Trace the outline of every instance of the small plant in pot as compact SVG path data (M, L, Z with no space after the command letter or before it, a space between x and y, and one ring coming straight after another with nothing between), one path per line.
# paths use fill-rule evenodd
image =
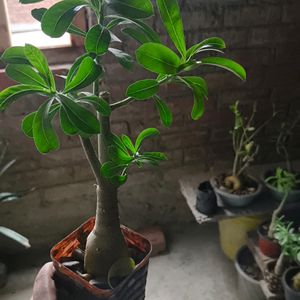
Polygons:
M279 257L276 262L272 262L268 264L265 274L266 281L268 282L268 286L271 291L278 294L282 292L282 288L281 279L284 272L290 264L291 265L295 260L299 259L300 249L300 236L299 231L295 229L292 222L285 221L283 216L275 220L274 227L274 237L278 242L281 247L281 253Z
M256 145L255 138L266 125L273 119L276 114L274 111L272 115L268 120L255 129L254 123L254 119L257 109L258 108L255 102L251 115L248 119L242 115L239 109L239 103L238 101L233 105L229 107L234 115L234 126L231 132L234 155L233 167L230 173L224 173L211 179L211 183L214 188L216 193L221 199L225 205L236 207L243 207L248 205L254 201L262 192L262 185L259 180L247 174L247 169L254 160L259 151L259 145Z
M277 168L275 176L269 177L266 181L270 182L279 189L283 193L283 197L278 207L274 211L272 215L271 222L269 223L265 223L261 224L258 228L259 244L260 249L263 254L272 258L277 258L280 254L280 247L274 238L274 232L276 225L276 221L281 215L287 202L289 194L294 188L298 183L298 181L295 175L284 170L280 168Z
M298 179L300 179L300 174L294 170L289 151L289 145L293 137L294 131L300 121L300 113L298 113L296 117L291 119L291 121L287 121L281 124L281 129L277 138L276 143L276 150L279 155L284 159L285 163L285 167L282 171L282 173L287 172L294 175ZM269 180L269 178L272 178L278 170L267 170L264 174L264 181L266 186L271 193L274 198L278 200L282 199L284 195L284 191L281 190L281 187L276 184L276 181ZM300 181L293 187L293 188L290 192L288 197L287 202L295 202L300 201Z
M209 38L187 49L179 7L177 0L157 0L156 4L163 23L176 49L176 52L164 45L156 32L144 21L153 15L154 9L150 0L65 0L55 4L48 9L34 9L31 14L41 22L42 31L53 38L62 36L66 32L84 37L85 53L77 59L71 67L65 79L63 90L57 90L54 77L42 52L34 46L14 47L7 49L2 56L3 62L7 64L6 74L20 84L8 88L0 93L0 109L4 110L21 96L29 94L39 95L45 99L38 109L25 117L22 124L23 132L33 140L39 152L44 154L59 149L59 140L52 123L55 118L59 119L61 131L65 134L79 138L96 181L97 210L95 219L90 220L52 248L51 253L55 268L62 277L74 283L73 287L80 287L86 292L102 299L144 299L144 293L150 247L149 242L136 233L120 225L118 206L118 188L127 181L129 166L134 165L141 167L147 164L156 165L167 158L163 153L143 151L143 140L159 135L158 129L152 128L145 129L138 136L135 142L127 135L116 136L110 128L110 115L123 106L141 101L153 101L165 126L170 126L172 122L172 114L165 102L159 96L159 87L170 83L183 84L194 93L194 103L191 116L195 120L200 119L204 112L204 102L208 95L206 83L202 77L190 76L188 72L204 65L216 66L230 71L241 79L246 80L246 73L242 66L224 57L202 56L207 51L221 53L225 47L224 40L217 38ZM135 82L128 87L124 99L111 101L108 91L104 88L105 74L102 58L106 55L113 55L124 68L131 69L133 61L130 55L114 47L122 41L118 36L123 33L142 44L135 52L136 60L141 67L153 73L150 78ZM91 21L87 32L77 27L72 23L76 13L86 7L97 22L94 26ZM76 258L80 261L79 270L73 269L64 262ZM126 278L119 284L111 284L114 277ZM93 93L82 92L81 90L93 84ZM91 141L97 137L97 151ZM22 0L23 3L32 3L38 0ZM121 28L121 33L112 33L116 28Z

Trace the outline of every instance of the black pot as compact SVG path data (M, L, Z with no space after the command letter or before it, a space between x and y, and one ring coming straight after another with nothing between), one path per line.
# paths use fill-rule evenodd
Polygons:
M210 183L211 182L205 181L199 185L197 192L197 196L196 207L198 211L202 213L207 215L211 215L215 213L217 210L217 202L216 195Z
M284 290L286 300L300 300L300 291L296 291L296 290L292 288L292 280L293 276L300 272L300 268L298 267L292 267L294 268L289 268L284 274L282 278L282 283Z

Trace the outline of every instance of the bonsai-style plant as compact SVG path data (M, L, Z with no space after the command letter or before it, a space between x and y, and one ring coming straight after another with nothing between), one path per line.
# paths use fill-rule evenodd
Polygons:
M228 194L239 195L246 195L242 200L240 196L236 202L229 196L222 197L222 199L229 204L235 206L243 206L247 205L255 199L251 197L246 196L256 193L259 187L259 182L250 177L247 173L247 169L255 159L259 151L259 145L256 143L255 138L268 123L274 118L276 114L274 110L270 118L257 127L255 127L254 121L257 110L257 105L254 103L251 115L248 119L242 114L239 108L239 103L238 101L231 105L230 109L234 116L234 126L231 132L234 157L232 169L230 174L224 174L217 178L218 184L222 189L222 192L218 187L217 191L220 195L224 192Z
M124 237L120 229L118 206L118 188L127 181L129 167L134 164L141 167L147 164L157 165L166 159L166 155L160 152L147 152L143 147L144 140L159 135L158 129L148 128L142 131L134 141L127 135L116 136L110 128L110 115L123 106L141 101L154 101L163 124L168 127L172 122L172 114L167 105L159 95L160 87L170 83L183 84L194 93L194 101L191 116L194 121L200 119L204 112L204 106L208 93L206 82L202 77L187 75L191 71L205 65L216 66L230 71L243 80L247 79L245 71L238 63L220 56L203 57L206 52L222 53L226 46L222 39L213 37L187 48L179 6L176 0L157 0L156 4L165 28L176 49L176 52L162 43L157 33L145 21L155 13L150 0L65 0L57 3L48 9L33 9L32 16L40 21L43 32L53 38L60 37L66 32L80 36L84 39L85 53L75 60L66 77L62 91L57 89L54 76L43 53L35 47L27 44L23 47L11 47L2 54L2 61L7 64L6 72L9 77L19 83L0 92L0 109L4 110L23 95L34 94L40 96L44 100L38 109L25 117L22 124L22 129L27 136L32 139L40 153L44 154L59 149L59 139L52 124L55 118L59 118L61 130L64 134L79 137L96 182L97 208L95 226L87 239L85 250L84 268L86 272L96 277L106 277L114 263L127 258L130 266L128 250ZM135 59L140 66L152 73L148 78L130 84L123 99L111 101L109 91L101 88L100 84L104 81L106 73L101 59L106 55L114 55L123 68L131 69L134 61L131 56L116 47L122 40L121 34L125 34L141 44L135 52ZM86 32L72 24L75 15L83 8L87 8L96 21ZM81 91L93 84L93 93ZM38 0L20 0L24 4L38 2ZM93 137L97 137L97 151L92 143ZM118 27L122 29L120 34L112 32Z

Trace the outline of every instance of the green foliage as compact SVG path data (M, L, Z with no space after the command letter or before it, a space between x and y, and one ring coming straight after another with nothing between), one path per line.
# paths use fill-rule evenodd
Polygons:
M126 93L128 97L131 97L138 100L145 100L150 98L155 95L158 91L159 89L159 85L157 81L158 80L147 79L136 82L129 86Z
M125 17L137 19L142 19L147 18L153 15L153 8L152 4L150 0L142 0L144 1L136 0L106 0L110 8L111 8L116 12Z
M136 52L136 56L138 63L146 69L152 72L159 74L176 74L179 66L181 62L179 57L170 49L162 44L152 43L146 43L141 46Z
M180 9L177 1L171 0L157 0L157 5L164 25L171 39L183 58L185 58L186 54L186 46L184 33L182 20L181 18Z
M43 16L41 20L42 29L44 33L54 38L61 37L69 28L74 18L80 9L88 5L88 2L83 0L64 0L55 4L46 11Z
M274 229L274 237L278 242L281 247L281 250L284 255L293 259L296 261L300 262L300 234L299 229L295 230L293 222L288 222L284 220L284 216L276 219Z
M4 110L23 95L36 94L46 97L38 109L25 116L22 123L22 130L28 137L33 139L38 150L43 154L59 148L59 140L52 124L55 118L59 118L60 130L67 135L78 135L87 139L100 133L100 123L105 124L114 110L133 101L146 100L152 101L156 108L162 124L167 127L171 126L173 119L172 112L159 95L160 87L167 84L183 84L193 92L194 100L191 116L195 120L200 119L205 111L205 101L208 97L208 89L205 80L201 77L189 75L189 72L205 65L211 65L230 71L239 78L245 80L246 73L242 66L231 60L221 57L196 57L199 53L203 54L209 51L222 53L225 48L225 42L217 37L209 38L187 48L180 8L176 0L157 0L156 4L163 24L176 49L176 53L170 48L163 44L158 34L144 20L154 15L152 0L64 0L56 3L48 9L40 8L32 10L32 16L40 22L43 32L51 37L59 37L67 32L84 38L86 52L76 59L66 76L63 91L57 90L53 74L42 51L31 45L23 47L11 47L4 52L1 59L7 65L6 69L7 75L20 84L0 91L0 110ZM141 132L134 144L126 134L118 137L105 130L106 145L110 160L102 165L101 174L117 185L123 184L127 178L127 169L134 162L139 168L145 164L156 165L167 158L160 152L141 152L143 141L159 133L156 129L150 128ZM98 92L100 83L105 77L102 58L107 54L112 55L126 70L131 70L136 59L140 66L156 75L156 79L146 79L135 82L128 87L125 99L110 104L106 99L102 99ZM72 24L75 16L84 7L88 7L98 20L95 25L86 31ZM116 48L117 42L122 42L115 33L114 29L122 29L117 32L140 43L135 53L135 59L120 49ZM94 94L79 91L87 88L92 84L94 85ZM33 3L37 0L22 0L22 3ZM113 11L113 15L107 15L106 11ZM250 149L248 144L243 151Z
M101 55L105 54L108 50L111 39L111 37L110 33L107 28L99 24L93 26L88 32L85 39L85 47L87 52L94 53L97 55Z
M300 182L300 180L297 180L297 179L296 175L285 170L279 167L275 170L275 175L267 178L265 181L269 183L277 189L277 191L281 192L285 194L289 194Z

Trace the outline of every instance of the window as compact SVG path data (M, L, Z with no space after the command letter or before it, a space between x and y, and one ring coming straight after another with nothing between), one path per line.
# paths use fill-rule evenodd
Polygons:
M11 46L22 46L26 43L30 43L37 47L41 48L62 47L71 46L71 42L70 35L66 34L60 38L53 39L44 34L41 30L40 23L34 19L31 15L31 10L35 8L41 8L43 7L48 8L59 1L57 0L46 0L40 3L30 4L25 5L20 3L16 0L6 0L7 4L8 20L10 25L11 41Z

